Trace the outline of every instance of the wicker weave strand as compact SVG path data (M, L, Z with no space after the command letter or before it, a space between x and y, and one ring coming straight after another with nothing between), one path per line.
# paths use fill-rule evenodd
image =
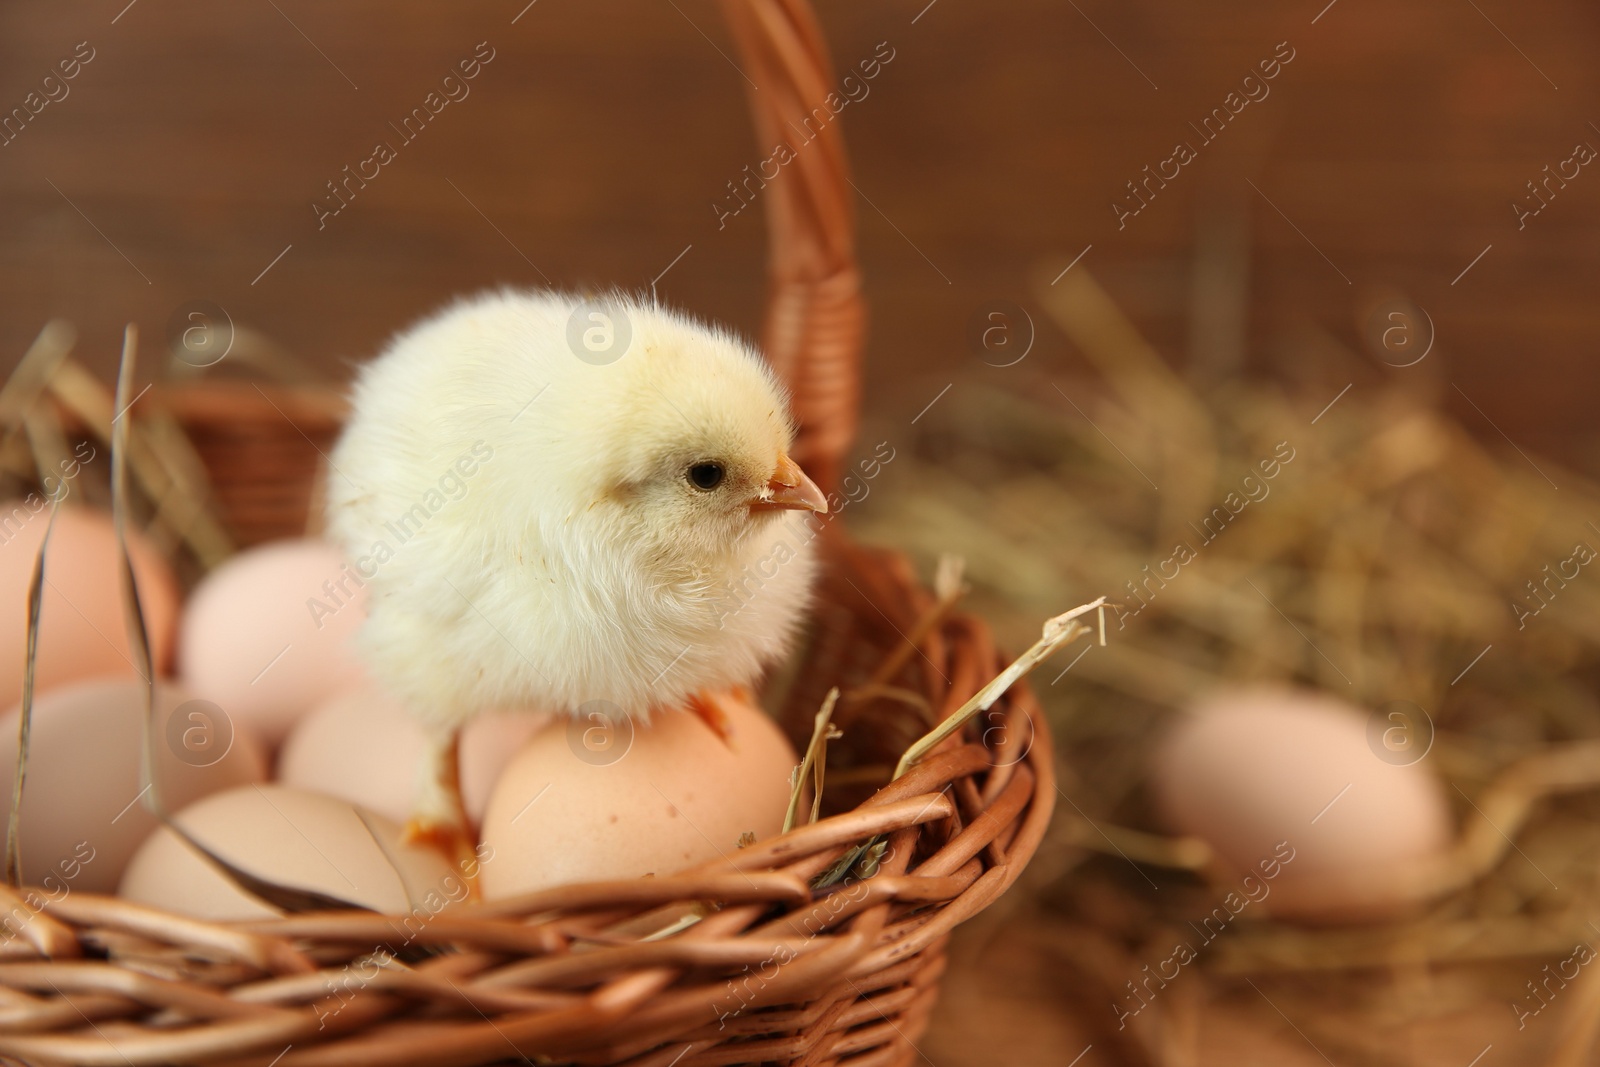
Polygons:
M22 938L7 942L0 986L15 992L0 1002L0 1051L25 1057L93 1064L221 1063L306 1065L475 1064L537 1053L588 1063L650 1063L652 1051L671 1052L684 1064L751 1062L897 1062L926 1019L949 930L1004 892L1038 844L1050 812L1050 751L1030 697L1018 691L1010 713L1034 720L1036 742L990 805L966 806L954 785L995 767L995 752L971 743L939 753L859 808L668 879L547 890L518 900L458 909L431 921L425 939L456 950L418 965L360 966L372 945L398 940L401 919L358 912L302 915L232 927L193 922L113 899L76 893L43 914L72 931L88 953L110 955L111 962L50 960ZM661 941L609 943L602 930L623 918L648 914L664 901L715 901L723 907L681 935ZM805 886L851 843L885 832L892 842L878 875L819 896Z

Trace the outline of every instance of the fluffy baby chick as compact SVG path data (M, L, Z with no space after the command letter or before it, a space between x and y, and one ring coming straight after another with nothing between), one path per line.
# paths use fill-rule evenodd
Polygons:
M459 848L467 830L457 787L455 741L462 725L481 711L508 707L645 719L654 708L707 706L707 693L750 684L786 647L806 607L813 570L804 513L827 511L826 497L788 456L794 433L782 390L763 360L736 337L655 305L617 296L599 305L554 293L502 291L464 299L400 334L359 374L348 424L331 458L328 529L369 585L369 616L357 640L372 673L420 718L432 742L412 823L412 836Z

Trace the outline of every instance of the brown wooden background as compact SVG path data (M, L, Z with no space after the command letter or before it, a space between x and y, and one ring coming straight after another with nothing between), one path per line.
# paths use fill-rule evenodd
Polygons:
M1189 268L1204 231L1241 219L1248 232L1248 363L1265 374L1313 379L1329 397L1346 383L1402 373L1330 353L1319 333L1356 343L1372 294L1398 289L1428 310L1439 338L1427 367L1465 423L1497 439L1485 416L1519 444L1595 470L1590 345L1598 326L1592 251L1600 215L1600 177L1586 168L1520 233L1509 205L1544 166L1567 158L1580 139L1600 147L1594 54L1600 11L1568 0L1526 9L1497 0L1343 0L1290 3L937 2L819 3L841 69L888 43L896 56L842 116L858 175L863 255L873 315L868 408L916 411L951 374L979 370L966 341L969 320L987 300L1026 300L1034 272L1053 274L1079 253L1176 361L1189 356L1192 291ZM760 301L763 218L747 209L719 231L712 201L770 149L754 145L731 44L709 0L549 0L420 5L253 0L224 6L180 0L112 0L80 5L7 5L0 15L0 107L11 109L81 40L97 55L0 155L0 359L11 365L48 315L68 316L82 328L81 356L107 371L124 320L157 337L178 305L202 297L339 375L411 318L461 291L502 282L643 286L692 245L659 285L665 298L754 331ZM1297 57L1212 145L1120 233L1108 204L1285 39ZM347 164L354 165L481 40L496 50L462 102L452 103L320 233L310 206ZM1045 372L1073 361L1066 342L1043 324L1029 367ZM1490 243L1493 247L1456 286L1450 282Z

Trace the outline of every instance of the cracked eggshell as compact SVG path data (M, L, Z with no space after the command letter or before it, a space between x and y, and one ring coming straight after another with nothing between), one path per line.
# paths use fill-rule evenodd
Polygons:
M196 695L214 701L271 747L279 744L297 720L327 698L365 680L351 640L365 618L366 595L359 576L336 547L315 539L278 541L239 552L207 575L191 596L182 621L178 647L180 676Z
M736 851L746 831L762 840L779 834L789 797L789 778L799 759L775 723L759 707L725 698L729 739L725 742L700 718L682 709L657 713L649 723L613 724L581 719L557 720L534 735L505 770L490 798L482 835L485 856L479 883L485 899L496 899L564 884L670 874Z

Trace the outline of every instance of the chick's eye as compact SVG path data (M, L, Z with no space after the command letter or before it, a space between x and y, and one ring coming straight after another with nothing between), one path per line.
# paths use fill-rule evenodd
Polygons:
M716 488L723 481L725 474L724 467L718 462L702 462L691 466L687 472L687 478L692 485L699 489L708 491Z

